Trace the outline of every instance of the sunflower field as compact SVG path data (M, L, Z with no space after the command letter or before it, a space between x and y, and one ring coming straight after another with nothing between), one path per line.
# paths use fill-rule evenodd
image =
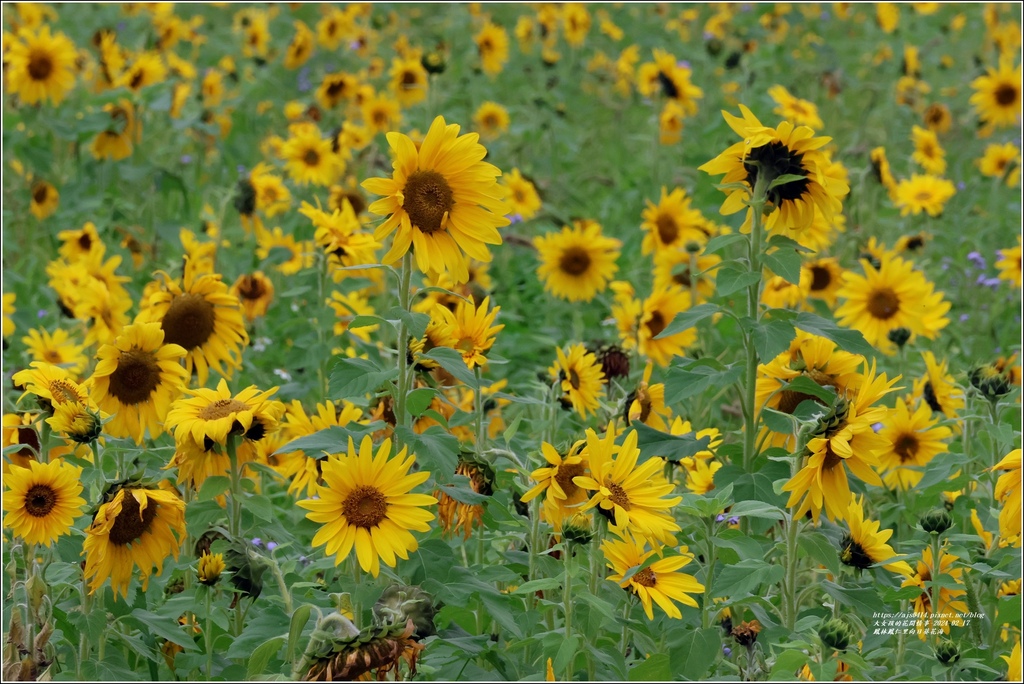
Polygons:
M3 680L473 680L1021 680L1021 229L1022 32L1020 4L322 4L5 4L3 8Z

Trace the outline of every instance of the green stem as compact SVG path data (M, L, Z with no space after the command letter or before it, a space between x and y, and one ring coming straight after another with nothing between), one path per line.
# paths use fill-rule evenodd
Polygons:
M941 546L940 534L932 533L931 538L932 561L931 576L931 588L930 605L932 617L929 627L929 631L936 629L937 625L937 615L939 611L940 596L939 577L941 573L941 564L940 560ZM939 638L936 634L934 640L937 644Z
M790 631L794 630L798 607L796 589L797 563L797 534L799 526L799 520L791 511L786 541L786 586L785 597L787 602L786 619L786 626Z
M26 646L29 650L29 656L34 662L35 658L34 640L35 642L36 612L33 608L31 592L33 588L33 580L35 572L35 553L34 544L24 543L23 548L26 573L26 578L24 586L25 598L25 627L27 634Z
M713 543L715 520L712 516L706 519L706 558L708 559L704 579L704 593L702 607L702 626L705 630L710 627L713 613L713 602L711 598L711 588L716 559L715 554L714 541Z
M353 621L358 628L361 623L362 605L358 590L361 583L361 575L357 557L354 552L350 556L352 564L353 576L353 586L351 594L352 598Z
M318 348L323 350L326 336L328 314L330 309L326 308L330 300L326 297L327 283L329 276L329 257L321 250L317 250L318 270L318 304L320 315L324 317L324 321L315 326L317 331ZM318 366L318 378L322 400L327 401L329 396L328 379L326 368L331 355L325 351L321 356Z
M206 654L206 662L207 680L213 680L213 638L212 631L213 627L212 614L212 603L213 587L205 587L206 597L205 603L206 613L206 621L204 638Z
M482 372L480 367L476 366L474 370L476 383L474 408L476 437L475 442L475 449L477 457L482 457L486 441L487 436L484 431L484 413L482 391Z
M397 393L395 400L395 415L396 427L406 427L408 422L406 407L406 402L410 387L408 356L408 331L403 319L399 324L399 338L397 346L399 370ZM410 303L410 290L412 266L412 252L407 252L403 258L399 287L399 306L404 311L409 311ZM396 448L401 448L401 441L396 434Z
M894 672L898 675L903 672L903 664L905 655L906 639L906 634L901 632L897 637L897 644L895 660ZM907 600L901 601L900 611L901 615L906 613L908 608Z
M88 628L83 628L80 634L78 654L79 658L76 668L76 675L79 680L83 680L82 667L83 663L89 660L90 649L89 632ZM88 619L92 606L92 601L85 578L83 575L82 581L81 602L82 613L85 617L84 624L88 626Z
M750 272L756 274L757 280L747 287L747 316L752 326L758 321L762 275L761 258L762 254L763 210L766 200L766 194L770 180L761 169L757 175L751 199L752 228L748 249ZM758 361L756 349L753 343L752 334L748 332L744 334L746 358L743 411L744 415L744 441L743 464L745 472L751 472L756 454L756 433L758 412L755 403L755 395Z
M573 555L572 544L563 538L564 543L562 552L564 559L565 575L563 586L564 624L564 635L567 642L572 636L572 563ZM574 657L570 657L566 666L565 681L572 681Z
M293 611L293 606L291 594L285 581L279 565L274 558L270 558L269 567L276 580L284 602L284 606L286 614L291 615Z
M625 656L629 633L628 622L631 606L631 597L627 596L623 606L622 621L622 626L619 652Z
M230 462L230 502L228 510L229 518L229 531L233 541L239 537L241 522L241 502L240 469L237 456L237 437L229 434L226 447Z

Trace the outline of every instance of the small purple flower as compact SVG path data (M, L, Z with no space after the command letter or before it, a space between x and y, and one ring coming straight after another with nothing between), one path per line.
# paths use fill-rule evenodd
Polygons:
M180 163L183 164L187 164L191 163L192 159L192 155L185 154L180 157Z
M517 213L506 216L508 217L512 225L519 223L523 221L522 214Z
M993 289L998 289L1001 285L1001 280L997 277L994 277L985 279L984 285L985 285Z
M240 164L240 165L237 166L237 171L240 175L244 176L248 175L248 171L246 167L246 166Z
M308 67L304 67L297 73L297 87L299 92L308 92L311 88L311 84L309 78L309 71Z
M47 313L48 313L46 309L41 309L37 311L37 318L41 319L46 317Z
M735 525L739 524L739 517L735 516L728 518L728 524L731 525Z
M728 647L723 644L723 653L724 657L729 657L731 654L731 648Z
M679 60L677 63L677 67L682 68L690 69L691 67L690 63L686 60Z
M830 15L831 14L826 11L822 11L820 15L820 19L823 21L829 21L830 19Z
M972 251L967 255L967 259L973 263L978 269L983 270L987 269L987 263L984 257L977 251Z
M262 539L258 537L251 539L251 543L255 546L260 547L262 547Z
M959 316L960 323L961 322L965 322L970 319L969 318L969 314L965 313Z
M877 433L878 432L884 428L884 427L883 423L879 422L872 425L872 427L873 431Z
M272 541L268 541L266 544L266 549L269 551L273 551L278 545L277 543Z
M722 522L725 520L726 516L723 512L722 514L719 514L716 518L716 522Z
M978 285L986 285L987 278L986 278L985 274L980 274L977 276L976 283Z
M966 187L966 183L963 181L958 181L956 185L957 185L958 190L963 191Z
M360 41L351 41L349 45L350 50L354 50L352 51L358 50L362 47Z
M715 38L714 34L710 32L704 30L703 34L703 38L707 41L709 41Z

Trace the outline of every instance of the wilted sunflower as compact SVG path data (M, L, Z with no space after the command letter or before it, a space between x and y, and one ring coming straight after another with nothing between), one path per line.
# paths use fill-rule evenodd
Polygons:
M517 215L523 220L528 220L536 216L541 207L541 200L533 183L522 175L518 168L514 168L502 177L502 184L507 190L506 200L510 215Z
M846 519L849 529L840 543L840 561L846 565L863 570L890 559L897 554L891 546L885 542L894 534L892 529L880 530L880 521L865 520L863 508L863 498L854 497L850 503ZM913 573L911 567L904 561L898 561L881 566L886 570L906 575Z
M102 159L123 160L132 154L133 143L137 138L140 129L136 124L134 107L128 99L122 98L116 103L108 103L104 105L103 110L108 113L111 119L107 129L97 134L90 147L91 152L96 159Z
M481 60L483 71L492 76L499 74L508 60L509 52L508 48L509 40L507 32L503 27L488 21L474 37Z
M535 237L533 241L541 261L536 273L543 283L546 290L555 296L573 302L590 301L605 288L618 269L616 262L620 253L621 241L603 236L601 225L594 220L574 221L573 227L566 226L559 232Z
M637 445L637 433L634 429L627 432L621 446L615 446L615 424L610 424L604 440L592 429L586 429L586 448L581 454L590 462L590 474L574 477L574 483L592 492L590 500L578 510L585 511L595 507L610 520L610 526L621 535L627 532L666 544L675 542L674 533L681 529L668 511L682 500L681 496L668 497L674 490L674 484L668 481L662 473L663 463L659 458L650 458L638 465L640 451Z
M37 180L31 185L30 211L37 219L42 220L53 214L57 209L59 205L59 191L51 184L42 180Z
M994 466L993 470L1005 472L1000 475L995 487L994 498L1002 504L999 518L1000 530L1000 544L1020 547L1022 540L1021 536L1022 528L1021 516L1022 504L1022 449L1015 449L1007 454L1001 461Z
M574 409L586 420L587 412L595 412L600 406L600 400L604 392L604 377L601 367L594 354L588 352L581 342L570 347L567 356L560 347L556 349L557 357L556 363L549 369L550 376L559 381L562 390Z
M7 512L3 522L4 527L29 544L39 544L50 546L61 536L69 533L76 517L81 514L87 502L79 496L83 488L80 480L82 469L58 459L46 464L30 460L27 468L5 464L4 479L3 509Z
M955 187L951 181L931 175L912 174L911 179L903 179L899 181L894 190L894 201L903 216L910 214L918 215L923 211L933 217L940 216L943 212L945 205L956 193Z
M391 459L391 439L382 442L375 455L371 436L364 436L357 453L353 440L349 437L348 452L322 462L324 486L316 486L317 499L299 501L297 505L310 511L306 517L314 522L323 524L311 542L314 547L326 545L325 554L335 556L335 563L340 564L355 549L360 567L377 578L381 560L390 567L395 567L398 558L407 559L409 552L418 549L418 543L410 531L428 532L435 515L423 508L438 503L434 497L409 492L429 478L431 473L424 471L407 474L416 459L404 448Z
M945 300L942 292L935 292L934 286L921 271L915 269L913 263L900 257L884 254L877 268L865 259L861 260L865 276L848 271L844 277L844 284L836 295L846 300L835 312L839 325L853 328L862 332L867 341L886 354L893 354L896 349L888 337L890 332L899 328L909 329L911 343L917 335L932 339L950 322L945 316L952 304Z
M42 25L37 32L25 28L18 32L17 37L8 47L5 38L4 73L7 87L12 94L17 94L22 102L28 105L36 104L48 99L54 105L58 105L75 86L75 65L77 56L74 44L60 31L52 36L49 25Z
M960 558L949 553L944 545L940 550L937 572L931 546L923 548L921 560L916 564L916 572L908 574L901 587L918 587L922 592L914 601L914 611L918 618L917 628L919 637L924 641L932 629L941 629L944 634L948 634L951 626L963 626L963 621L958 615L968 612L968 605L960 598L966 596L966 590L959 588L965 568L951 567ZM952 578L952 587L947 582L940 585L938 598L933 607L934 589L933 578L935 572ZM941 618L935 618L936 614L946 616Z
M189 374L179 363L188 353L179 345L165 342L165 334L158 322L130 324L124 328L113 343L101 346L97 353L98 362L91 378L92 385L91 394L97 405L113 419L103 427L112 437L131 437L140 445L148 428L151 438L163 433L163 422L172 401L184 390Z
M449 338L453 348L461 354L463 360L470 369L487 364L486 355L493 345L497 335L505 326L501 325L494 326L494 321L501 307L490 308L490 297L485 297L478 307L473 300L460 300L454 313L442 306L435 309L445 320L445 328L442 334Z
M676 188L670 193L662 186L660 199L657 205L648 200L646 209L642 213L643 222L640 228L645 232L642 244L642 253L646 255L652 252L658 253L670 250L681 250L691 241L702 245L708 241L710 229L709 224L700 211L691 207L691 200L683 188Z
M609 539L602 542L601 549L612 572L606 579L619 583L621 587L631 589L640 599L648 620L654 620L652 602L656 603L670 618L681 619L682 615L674 600L694 608L700 607L689 594L702 593L705 588L694 576L677 572L694 559L685 546L679 548L679 555L663 557L627 578L626 574L644 564L651 556L664 554L664 549L655 547L645 552L646 544L637 542L632 536L627 534L620 540Z
M497 167L482 161L487 152L474 133L459 136L459 125L446 125L443 117L437 116L418 149L408 136L393 132L387 134L389 144L396 154L393 178L370 178L362 183L368 191L386 196L370 205L369 212L389 217L378 226L374 236L378 241L395 231L393 246L382 259L382 263L394 264L412 248L419 268L424 273L449 272L457 283L465 283L469 277L466 255L484 262L492 260L487 245L499 245L502 241L497 228L508 224L503 194L496 181L501 172Z
M127 598L134 567L138 565L144 591L155 565L157 574L161 573L164 560L171 555L177 561L181 540L185 537L184 503L175 493L164 489L122 485L113 492L109 492L87 530L82 552L86 557L84 573L91 595L109 578L115 599L120 594Z
M1014 127L1019 125L1022 109L1022 65L1012 67L1012 56L1007 56L1000 59L998 68L987 67L987 74L976 78L970 85L976 91L970 98L970 103L975 107L980 120L992 127Z
M38 361L64 367L73 377L79 377L88 362L83 350L85 345L75 344L66 330L62 328L58 328L51 334L44 329L31 329L27 336L22 338L22 342L26 347L33 361Z
M729 188L724 190L728 195L720 210L723 215L730 215L747 208L746 201L752 194L759 177L767 183L783 176L795 176L799 178L770 189L765 187L766 197L775 210L764 219L767 229L804 229L814 221L816 207L828 221L842 210L842 199L849 191L849 184L839 175L838 170L820 150L832 138L814 137L814 131L806 126L795 126L787 121L780 122L777 128L764 127L747 107L740 105L742 119L723 111L727 124L743 139L698 168L711 175L725 174L722 184L743 183L748 189ZM749 209L742 229L749 230L753 212Z
M545 518L554 528L556 533L561 531L563 522L577 511L579 506L588 500L589 496L586 490L575 483L573 479L588 473L589 463L579 453L586 446L586 441L580 440L573 445L563 457L552 445L544 441L541 445L541 454L549 465L534 470L529 476L538 483L521 497L522 503L528 503L542 493L545 494L543 509Z
M186 351L185 366L189 374L195 371L199 385L205 385L210 368L225 377L230 377L234 369L239 367L242 349L248 342L241 305L237 296L231 295L219 274L195 275L187 268L184 279L181 283L162 272L158 272L162 278L161 289L150 296L143 311L139 315L138 320L159 323L167 344L179 345Z

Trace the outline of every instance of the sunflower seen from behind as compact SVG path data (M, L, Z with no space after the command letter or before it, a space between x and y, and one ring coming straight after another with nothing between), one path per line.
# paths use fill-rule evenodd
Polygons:
M620 254L621 241L603 236L601 224L591 220L574 221L573 227L566 226L559 232L535 237L533 241L541 263L537 270L537 274L547 291L556 297L572 302L591 301L598 293L603 292L618 269L616 262Z
M6 513L3 523L3 527L29 544L38 544L50 546L62 535L69 534L75 520L83 511L87 502L80 496L83 487L80 481L82 469L59 459L45 464L30 459L25 467L5 463L4 480L3 508Z
M412 532L428 532L435 514L425 509L438 501L432 496L411 492L429 478L431 473L424 471L408 474L416 459L404 447L391 459L392 442L388 439L382 442L375 452L371 436L365 436L357 450L350 436L347 453L322 460L323 485L316 485L317 498L297 502L299 506L308 510L307 518L322 525L312 540L312 547L326 546L325 554L335 556L336 566L347 558L354 549L360 567L375 577L379 576L381 560L390 567L395 567L398 558L405 559L418 548L418 543Z
M607 566L612 572L606 579L618 583L622 588L630 590L639 598L648 620L654 620L653 604L657 604L669 618L682 619L682 614L675 602L695 608L699 607L697 601L689 595L703 593L705 587L692 576L678 571L692 561L693 557L685 546L680 547L677 555L664 556L664 549L657 546L649 550L643 540L639 541L627 533L620 539L608 539L600 544ZM641 566L656 554L661 557L627 578L629 572Z
M369 212L388 217L377 227L374 238L381 240L394 232L394 241L381 263L394 264L412 249L418 268L425 273L449 273L458 284L469 280L467 256L483 262L491 262L491 253L486 245L499 245L503 241L497 229L508 224L504 194L496 180L502 171L483 160L487 152L474 133L459 135L460 127L455 124L448 125L440 115L435 119L419 147L406 135L394 132L387 133L388 142L395 154L393 178L370 178L362 184L369 191L385 197L370 205Z
M135 566L139 571L144 591L155 566L156 574L160 574L165 560L172 555L177 561L181 543L185 536L184 503L175 492L153 487L120 485L109 491L87 530L82 553L86 556L84 573L90 594L94 594L109 577L115 600L120 593L126 600Z
M163 421L172 403L184 390L189 374L180 363L187 353L183 347L165 341L165 333L157 322L127 325L112 343L101 346L97 353L98 362L91 378L91 395L100 409L112 417L104 427L106 433L114 437L132 437L137 444L141 444L147 431L152 438L163 433Z

